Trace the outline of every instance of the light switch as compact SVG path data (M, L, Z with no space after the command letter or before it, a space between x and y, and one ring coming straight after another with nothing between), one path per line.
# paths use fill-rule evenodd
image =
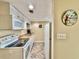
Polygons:
M57 39L63 39L61 40L67 39L67 37L66 33L57 33Z

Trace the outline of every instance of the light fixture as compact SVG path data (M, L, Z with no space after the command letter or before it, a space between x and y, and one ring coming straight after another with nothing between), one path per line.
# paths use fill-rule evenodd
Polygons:
M29 12L32 13L34 12L34 7L31 3L29 6Z
M29 6L29 10L33 10L34 8L34 7L31 3Z
M33 27L34 26L38 28L39 27L39 23L34 23Z

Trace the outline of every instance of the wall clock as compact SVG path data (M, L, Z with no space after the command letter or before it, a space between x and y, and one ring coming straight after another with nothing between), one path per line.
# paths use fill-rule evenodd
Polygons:
M62 19L62 23L67 26L71 26L75 24L77 22L78 16L76 12L77 11L75 11L71 9L67 10L63 13L63 14L61 18Z

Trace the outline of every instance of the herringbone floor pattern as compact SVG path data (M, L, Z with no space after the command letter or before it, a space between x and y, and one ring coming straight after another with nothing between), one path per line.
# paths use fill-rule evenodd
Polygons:
M33 50L32 48L31 55L31 59L45 59L45 58L44 54L45 56L44 51L44 43L34 43Z

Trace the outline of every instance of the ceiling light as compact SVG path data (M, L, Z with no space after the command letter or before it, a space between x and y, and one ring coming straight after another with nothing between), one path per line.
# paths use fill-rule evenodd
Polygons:
M39 23L34 23L36 24L32 25L38 28L39 27Z
M29 6L30 11L31 10L35 9L34 8L34 7L31 3Z

